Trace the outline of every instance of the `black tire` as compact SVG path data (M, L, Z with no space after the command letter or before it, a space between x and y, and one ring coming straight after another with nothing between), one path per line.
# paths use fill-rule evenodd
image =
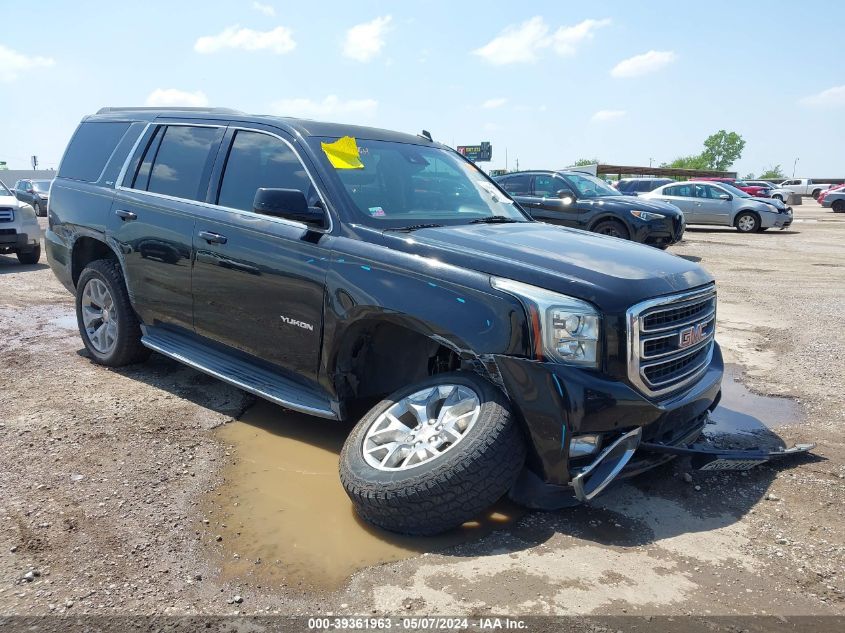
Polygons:
M757 232L760 227L760 219L755 213L748 211L743 211L736 216L734 225L737 230L742 233L750 233ZM748 217L752 218L753 222L752 224L747 224L743 223L747 228L740 228L741 219Z
M621 221L609 219L607 220L603 220L596 224L592 229L593 232L623 239L630 239L630 234L626 226Z
M832 203L832 208L833 212L838 213L845 212L845 200L837 200Z
M41 203L36 202L35 204L35 208L36 216L41 217L47 216L47 212L45 207L43 207Z
M415 535L432 535L452 529L477 516L506 493L512 487L524 464L526 449L522 431L503 393L483 378L471 372L452 372L437 375L417 384L397 391L371 409L358 423L347 438L340 456L340 479L358 514L367 521L386 530ZM474 390L480 400L480 411L474 424L459 443L430 461L405 470L379 470L366 462L363 455L363 442L368 430L380 415L403 398L423 389L442 384L466 385Z
M77 283L76 292L76 310L78 326L84 345L95 362L104 366L117 367L144 361L150 356L150 350L141 344L140 322L130 303L121 269L118 263L110 258L91 262L83 270ZM98 351L91 342L83 322L82 313L82 295L87 283L94 278L100 279L107 287L112 297L114 309L117 316L117 328L116 343L111 351L105 354Z
M784 201L783 196L780 194L774 194L772 197L772 198L777 200Z
M39 244L30 250L26 251L18 251L16 254L20 263L24 265L31 265L36 264L40 261L41 255L41 246Z
M821 189L817 189L812 191L812 198L817 200L821 193Z

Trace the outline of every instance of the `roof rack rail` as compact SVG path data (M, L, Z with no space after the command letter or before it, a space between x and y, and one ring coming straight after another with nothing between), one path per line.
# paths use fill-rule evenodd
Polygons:
M98 110L96 114L102 114L122 112L143 111L151 112L152 111L173 111L196 112L230 114L243 114L242 112L231 108L213 107L153 107L145 106L143 107L103 107Z

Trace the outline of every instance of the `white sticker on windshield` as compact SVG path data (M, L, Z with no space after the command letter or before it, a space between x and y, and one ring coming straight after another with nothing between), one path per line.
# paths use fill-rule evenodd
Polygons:
M487 192L494 200L494 201L506 204L513 204L513 200L504 194L491 183L483 181L477 181L477 185Z

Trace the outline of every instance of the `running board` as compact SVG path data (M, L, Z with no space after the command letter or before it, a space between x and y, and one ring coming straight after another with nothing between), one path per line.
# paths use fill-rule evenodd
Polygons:
M252 364L174 332L155 327L142 326L143 335L141 341L144 346L248 392L292 410L324 418L338 420L339 416L332 408L331 401L276 373Z

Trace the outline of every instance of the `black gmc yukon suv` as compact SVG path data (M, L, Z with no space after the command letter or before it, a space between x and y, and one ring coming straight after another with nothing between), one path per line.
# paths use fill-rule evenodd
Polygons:
M351 431L341 456L340 477L359 514L373 523L394 531L425 534L446 530L476 515L505 493L530 507L553 508L591 499L613 480L652 467L696 438L719 399L723 362L714 338L716 295L713 279L696 264L639 244L533 221L492 180L454 151L429 138L361 127L243 114L223 109L105 109L83 120L69 144L52 188L46 246L54 273L75 296L80 335L93 360L113 367L143 360L154 350L291 409L339 421L376 402Z

